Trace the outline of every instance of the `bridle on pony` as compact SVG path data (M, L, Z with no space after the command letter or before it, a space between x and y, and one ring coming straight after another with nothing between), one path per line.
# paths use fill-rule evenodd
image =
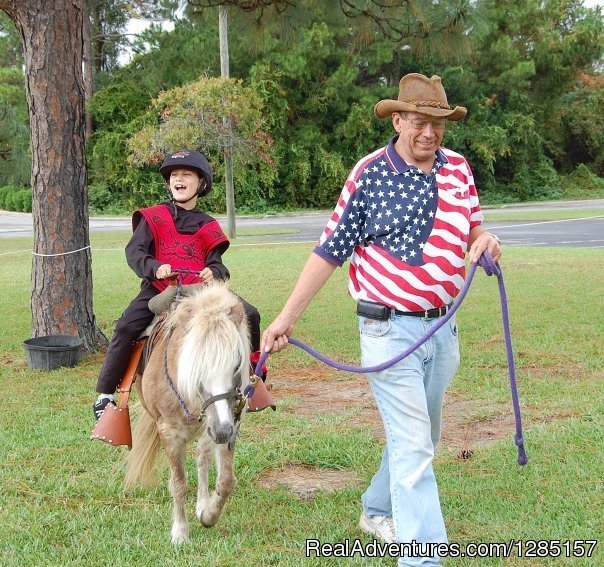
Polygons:
M231 405L236 404L233 414L236 421L240 420L243 407L247 399L238 388L234 388L233 390L212 396L202 402L200 413L197 417L190 412L180 395L173 381L170 376L168 368L168 344L172 335L173 329L170 329L166 338L166 347L164 350L164 360L163 364L164 376L170 388L177 400L187 418L193 420L201 422L205 416L206 409L219 400L228 400Z

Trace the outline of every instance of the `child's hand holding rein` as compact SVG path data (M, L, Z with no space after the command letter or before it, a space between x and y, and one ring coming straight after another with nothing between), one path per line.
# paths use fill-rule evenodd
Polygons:
M172 274L172 269L170 264L162 264L157 270L155 275L158 280L164 279L168 277Z
M206 267L201 271L199 273L199 277L203 283L207 283L213 280L214 278L213 272L209 269L211 268Z

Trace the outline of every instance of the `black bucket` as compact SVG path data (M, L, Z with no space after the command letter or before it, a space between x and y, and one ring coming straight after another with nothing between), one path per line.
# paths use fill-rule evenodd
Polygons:
M83 343L82 339L76 336L64 335L55 335L32 338L24 341L23 344L25 351L27 362L30 369L47 370L53 370L60 367L75 367L79 361L80 351Z

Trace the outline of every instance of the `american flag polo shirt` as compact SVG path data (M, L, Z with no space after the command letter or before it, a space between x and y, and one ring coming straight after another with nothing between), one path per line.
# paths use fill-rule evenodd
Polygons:
M465 258L469 231L483 221L472 173L468 163L462 155L445 148L438 149L432 171L428 174L404 161L394 148L395 136L388 145L366 156L357 163L345 183L336 206L314 250L321 257L340 266L350 257L349 292L353 298L380 303L402 311L419 311L450 304L462 288L465 277Z

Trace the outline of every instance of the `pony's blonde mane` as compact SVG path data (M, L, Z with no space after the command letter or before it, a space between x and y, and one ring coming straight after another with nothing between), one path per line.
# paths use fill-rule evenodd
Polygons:
M238 297L230 291L224 282L213 282L201 287L182 299L166 320L167 328L180 337L178 361L178 389L185 400L192 404L200 402L200 388L208 392L224 391L224 384L230 384L234 373L238 370L241 374L243 388L249 382L249 332L242 304Z

